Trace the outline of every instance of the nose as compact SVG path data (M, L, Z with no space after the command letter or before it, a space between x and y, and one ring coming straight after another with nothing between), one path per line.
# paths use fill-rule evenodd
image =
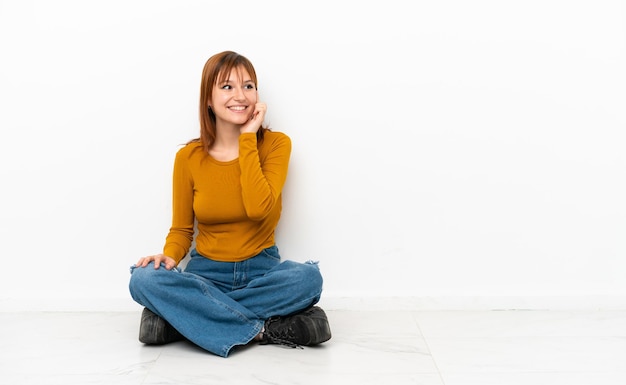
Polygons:
M236 87L235 95L234 96L236 100L240 101L245 100L245 96L243 88L239 87Z

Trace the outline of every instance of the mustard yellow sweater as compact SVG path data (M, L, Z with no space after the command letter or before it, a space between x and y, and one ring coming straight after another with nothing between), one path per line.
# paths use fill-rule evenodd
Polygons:
M194 234L194 224L197 220L196 250L202 255L213 260L233 262L241 261L256 255L266 248L274 245L274 231L280 218L282 206L281 193L286 179L291 151L291 139L281 132L266 131L262 142L258 146L256 136L250 132L239 136L239 158L226 162L217 161L204 152L200 143L190 143L177 152L174 163L172 224L162 253L180 262L190 249Z

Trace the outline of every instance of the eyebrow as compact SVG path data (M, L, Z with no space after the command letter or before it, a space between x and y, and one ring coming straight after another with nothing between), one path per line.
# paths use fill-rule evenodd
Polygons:
M221 84L234 82L229 79L227 79L221 82L219 83ZM250 79L248 80L243 81L244 85L246 83L253 83L254 85L254 81Z

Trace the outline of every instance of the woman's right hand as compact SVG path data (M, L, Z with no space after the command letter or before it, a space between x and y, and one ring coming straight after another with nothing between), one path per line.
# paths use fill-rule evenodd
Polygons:
M166 256L162 254L153 255L141 258L138 261L135 265L137 267L145 267L152 262L154 262L154 268L157 269L159 268L161 263L164 263L167 270L170 270L176 266L176 262L173 258Z

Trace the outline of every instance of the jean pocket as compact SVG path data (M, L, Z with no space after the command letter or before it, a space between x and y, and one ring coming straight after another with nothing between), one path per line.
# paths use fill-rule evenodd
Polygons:
M279 263L281 259L278 248L277 246L272 246L262 250L261 255L265 256L265 257L278 261Z

